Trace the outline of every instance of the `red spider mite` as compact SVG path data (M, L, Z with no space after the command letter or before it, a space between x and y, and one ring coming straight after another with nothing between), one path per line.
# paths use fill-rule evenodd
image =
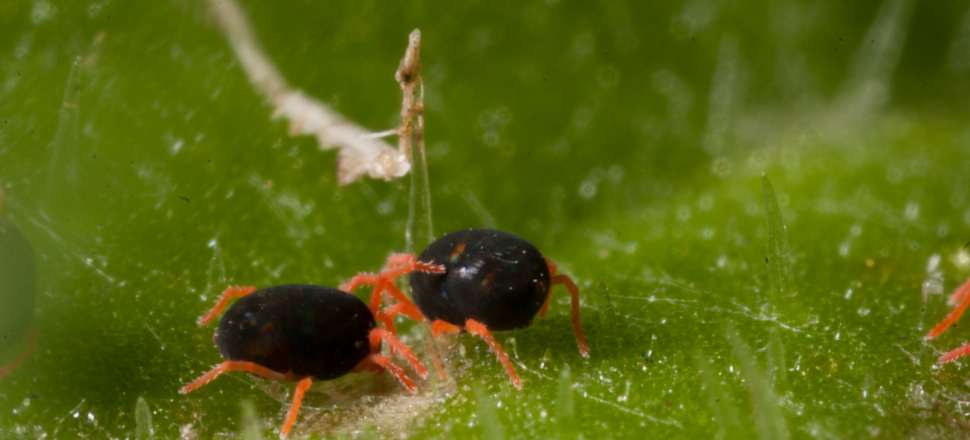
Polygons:
M968 280L951 294L948 300L947 304L952 306L955 305L954 309L947 317L931 330L925 339L931 339L936 337L942 333L958 320L970 303L970 280ZM940 363L946 363L965 355L970 354L970 342L941 356L939 360Z
M9 351L23 340L25 333L27 338L27 347L5 365L0 365L0 377L9 375L36 350L36 332L31 324L35 299L35 265L33 251L30 243L26 237L14 223L0 219L0 354ZM0 191L0 204L2 204L2 191Z
M426 378L428 373L409 348L387 330L376 327L375 315L364 302L349 293L332 288L312 285L281 285L258 290L253 287L228 287L221 295L215 306L198 320L199 325L205 325L216 317L234 297L242 297L227 309L212 339L226 360L181 389L182 394L193 391L228 371L244 371L254 375L278 381L298 381L294 395L280 433L281 438L287 436L297 416L304 393L313 382L334 379L351 372L370 371L377 373L387 370L412 393L418 390L402 369L380 354L381 342L385 342L396 352L402 354L421 377Z
M377 311L381 303L382 293L386 290L398 303L385 310L384 320L401 313L416 320L431 322L433 334L468 332L484 339L503 365L515 386L519 388L522 384L507 355L489 332L528 328L537 312L541 318L547 314L552 286L562 284L569 290L572 300L572 323L580 352L586 358L590 354L580 325L579 289L568 275L558 274L555 264L544 256L529 242L511 233L488 229L468 229L446 235L431 243L417 258L409 254L395 254L389 257L387 267L378 274L359 274L343 285L340 290L350 291L362 284L374 284L370 308ZM412 271L410 278L413 303L393 284L393 278Z

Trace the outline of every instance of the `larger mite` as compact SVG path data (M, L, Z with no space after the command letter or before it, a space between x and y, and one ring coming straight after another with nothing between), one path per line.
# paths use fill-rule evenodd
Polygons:
M488 229L467 229L446 235L433 242L417 257L407 254L394 254L389 259L386 269L378 274L359 274L343 285L341 290L350 291L362 284L375 284L370 306L373 311L380 306L382 293L386 291L399 302L386 310L386 317L401 313L419 321L426 320L430 322L434 334L468 332L485 340L504 367L516 387L521 387L521 382L508 356L492 336L490 332L525 328L530 326L536 314L544 318L549 305L551 289L557 285L564 285L571 294L572 323L580 352L585 358L590 355L580 323L579 289L568 275L558 274L556 266L527 241L511 233ZM393 278L412 271L410 278L413 303L393 284ZM444 267L444 272L428 270L436 266Z

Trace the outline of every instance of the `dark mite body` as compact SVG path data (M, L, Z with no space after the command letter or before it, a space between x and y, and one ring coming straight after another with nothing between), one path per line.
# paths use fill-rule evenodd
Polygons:
M314 381L333 379L355 371L389 372L411 392L416 392L417 388L401 369L380 354L381 342L386 343L403 356L423 378L427 372L407 346L402 343L390 332L376 327L375 315L364 302L349 293L328 287L309 285L282 285L258 290L253 287L229 287L223 292L215 306L197 321L201 326L211 322L234 298L241 297L225 313L212 339L226 360L181 389L183 394L193 391L229 371L241 371L277 381L298 381L280 436L285 437L295 422L304 394Z
M309 285L284 285L266 288L245 296L231 306L222 318L214 336L214 341L224 358L230 360L249 361L279 372L288 372L298 377L311 376L318 380L329 380L347 374L370 354L369 334L376 326L375 319L365 303L353 295L328 287Z
M377 274L359 274L343 285L342 290L351 291L359 285L372 284L376 286L371 297L370 310L378 310L385 290L398 302L379 318L393 331L390 317L400 313L419 321L430 321L433 334L468 332L485 340L504 367L516 387L520 387L520 380L508 356L490 333L529 327L536 315L543 317L548 309L552 287L561 284L570 292L572 323L580 353L587 358L589 351L581 327L578 288L569 276L557 273L556 266L527 241L511 233L488 229L467 229L446 235L433 242L417 257L410 254L391 254L384 270ZM409 272L413 303L393 284L393 279Z
M445 266L445 273L413 272L409 278L415 304L429 321L442 320L457 326L464 326L468 319L473 319L487 326L489 330L496 331L519 329L528 327L545 302L550 290L550 273L544 257L532 244L514 234L490 229L469 229L448 234L430 244L418 257L419 261Z
M36 272L34 254L31 244L27 238L15 224L9 221L0 219L0 360L0 377L10 374L22 363L27 360L36 348L36 332L31 325L34 312ZM7 355L24 341L26 335L26 347L15 354ZM0 192L0 202L2 202L2 192Z

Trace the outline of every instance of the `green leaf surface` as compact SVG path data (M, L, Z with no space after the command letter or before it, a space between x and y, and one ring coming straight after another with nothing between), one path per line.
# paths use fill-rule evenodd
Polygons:
M937 358L967 340L962 322L931 342L923 336L951 310L945 297L970 274L970 155L966 105L970 96L970 6L966 2L632 1L544 2L242 2L264 47L289 83L375 132L398 124L401 94L393 76L413 28L421 28L429 186L435 235L470 227L494 227L525 237L576 281L582 292L582 320L592 357L580 356L571 327L568 292L557 286L548 315L525 330L497 333L524 383L517 391L485 342L466 334L437 341L449 377L417 382L422 391L412 396L387 375L356 374L311 388L293 432L297 438L643 438L934 438L969 438L967 360L940 365ZM221 360L208 328L195 323L226 285L339 284L361 271L378 271L388 254L406 248L411 178L337 186L333 151L320 151L312 137L293 138L252 87L202 2L30 1L0 2L0 216L31 240L36 265L35 352L25 338L0 354L0 369L27 351L26 361L0 380L0 438L238 438L277 438L294 387L232 372L185 396L178 389ZM431 366L425 328L400 319L403 338Z

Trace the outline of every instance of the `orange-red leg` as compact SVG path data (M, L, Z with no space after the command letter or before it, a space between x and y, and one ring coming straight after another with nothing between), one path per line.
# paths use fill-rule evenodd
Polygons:
M465 330L461 327L442 320L438 319L431 323L432 337L436 337L441 334L460 334ZM445 379L446 377L444 370L437 357L434 347L434 343L429 337L429 348L435 368L438 373L440 379Z
M381 298L380 293L383 288L381 284L382 278L378 275L367 273L363 273L356 275L339 287L338 289L345 292L351 292L361 285L374 285L370 303L370 308L373 314L375 313L381 302Z
M413 254L405 253L394 253L389 256L385 266L386 269L396 268L401 266L405 266L417 260Z
M934 338L943 332L959 319L963 312L970 304L970 295L963 294L962 298L959 303L949 315L935 327L930 332L927 337L928 340ZM958 296L956 295L967 285L966 283L962 286L950 297Z
M186 394L212 381L224 373L231 371L244 371L265 378L278 381L282 381L293 380L290 376L285 374L279 373L254 363L245 361L224 361L209 371L190 383L186 385L178 391L182 394Z
M438 374L439 379L442 380L446 379L446 375L443 367L437 355L433 338L433 336L427 337L428 343L428 347L430 355L432 359L434 368Z
M506 353L492 336L484 324L482 324L472 319L468 319L465 325L465 329L472 334L481 337L490 347L506 370L516 388L521 388L521 382L513 367L513 366Z
M389 372L406 388L413 393L417 393L417 387L407 376L402 369L381 354L372 353L357 366L354 371L360 371L364 370L377 372L385 370Z
M413 254L400 253L398 254L392 254L389 258L385 270L380 273L390 279L412 272L417 271L431 273L445 273L444 266L436 265L431 263L418 261Z
M27 340L27 347L10 362L6 365L0 367L0 377L2 377L10 374L20 365L27 360L34 351L36 351L37 341L37 336L36 329L32 326L28 327Z
M229 303L234 298L245 296L258 290L254 287L250 286L228 286L222 293L216 304L212 309L197 320L197 321L200 326L205 325L212 321Z
M944 363L952 361L956 359L965 355L970 354L970 343L960 347L947 353L940 357L939 362Z
M589 349L584 336L581 325L580 314L579 289L569 276L561 274L552 277L551 282L552 285L550 289L555 286L561 284L565 286L571 295L571 309L572 323L580 352L585 357L589 358Z
M389 313L386 311L393 309L393 307L380 311L380 310L375 314L375 318L380 321L384 324L386 329L392 334L396 335L396 329L393 322L393 318L394 314ZM374 349L372 346L372 351Z
M393 309L395 314L402 313L414 320L421 323L425 318L416 305L409 299L392 283L388 283L386 286L386 290L399 302L387 310L389 311Z
M432 331L434 336L437 336L443 333L456 334L462 333L464 329L461 327L447 322L439 319L434 321L431 325Z
M970 278L966 282L955 290L948 299L947 304L951 306L958 304L963 298L970 294Z
M371 285L376 284L379 279L379 276L375 274L365 273L361 273L356 275L339 287L339 290L347 292L351 292L361 285Z
M289 409L280 433L280 437L283 438L288 435L298 415L302 400L307 389L309 389L313 382L313 379L308 377L301 380L297 385L294 391L294 395Z
M388 331L380 328L376 328L371 331L369 335L372 349L372 352L376 352L382 341L388 344L388 346L402 355L416 372L423 378L427 378L428 372L413 353L408 346L404 344Z
M564 285L571 294L571 305L572 323L580 352L585 357L589 358L589 349L582 331L580 316L579 289L568 275L557 275L558 270L556 264L549 259L544 257L549 268L551 279L551 283L548 295L540 310L539 314L540 318L544 318L548 310L554 287L560 284Z
M445 267L418 261L413 254L392 254L389 258L384 270L377 274L369 274L365 273L356 275L347 282L340 286L340 290L350 292L361 285L375 285L370 302L371 311L376 314L383 298L383 293L386 289L399 302L407 304L412 308L416 309L413 304L393 283L394 279L404 274L416 271L435 273L444 273ZM401 311L411 316L410 312Z

